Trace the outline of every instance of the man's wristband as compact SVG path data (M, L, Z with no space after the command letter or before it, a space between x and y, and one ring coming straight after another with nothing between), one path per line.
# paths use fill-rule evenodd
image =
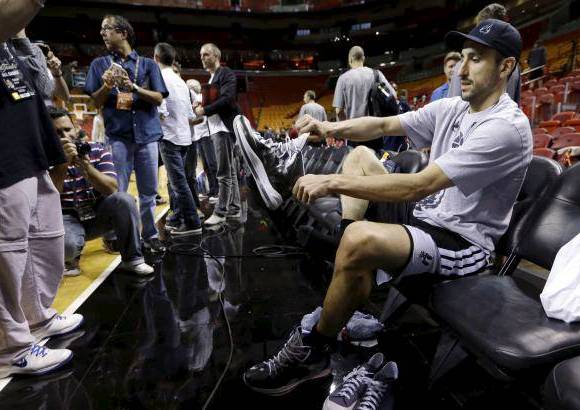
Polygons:
M138 92L140 88L137 84L133 83L132 86L132 91L137 92Z

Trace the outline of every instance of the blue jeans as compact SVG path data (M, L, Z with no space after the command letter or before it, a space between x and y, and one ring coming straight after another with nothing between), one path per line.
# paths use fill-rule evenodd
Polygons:
M204 167L208 180L209 185L209 189L208 196L217 196L219 191L217 177L217 168L218 168L215 149L212 141L211 137L203 137L197 142L201 155ZM194 162L197 164L197 157ZM196 164L194 169L195 170Z
M119 191L123 192L127 192L130 176L133 170L135 170L138 194L139 194L139 204L142 227L142 234L144 241L157 237L158 233L155 224L154 217L154 213L156 205L155 200L158 182L158 142L153 142L146 144L139 144L122 140L116 140L110 139L113 158L119 186Z
M101 200L95 209L96 218L81 223L76 215L67 214L63 215L65 231L65 261L68 265L80 256L86 241L106 234L111 231L115 233L122 258L124 262L136 265L144 262L143 256L140 249L139 228L139 219L135 199L127 193L117 192Z
M180 146L164 140L160 144L161 155L165 166L171 188L172 202L174 213L185 220L198 224L200 223L194 199L187 180L185 170L185 159L190 146Z

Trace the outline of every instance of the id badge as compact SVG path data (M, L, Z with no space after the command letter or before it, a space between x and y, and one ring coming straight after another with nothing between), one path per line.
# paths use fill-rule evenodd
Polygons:
M133 99L133 95L132 93L124 92L119 92L117 95L117 102L116 107L118 110L131 111L132 109Z
M11 98L15 102L25 100L33 97L35 94L34 90L27 84L22 73L19 68L18 64L14 61L4 59L0 59L0 82L7 91Z

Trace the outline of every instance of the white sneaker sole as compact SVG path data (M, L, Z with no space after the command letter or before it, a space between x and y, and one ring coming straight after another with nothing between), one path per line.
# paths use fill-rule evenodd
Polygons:
M11 369L4 372L0 371L0 379L7 377L16 375L39 376L52 372L63 367L71 361L73 357L72 351L65 359L59 362L47 367L33 371L24 369L21 369L17 367Z
M74 325L67 328L65 328L60 331L56 333L32 333L33 336L36 340L36 342L40 342L42 340L46 338L58 337L66 335L75 331L81 327L84 322L84 316L81 321Z
M282 197L271 184L268 177L262 162L251 147L246 137L246 133L251 134L251 129L250 125L245 117L240 115L234 119L234 131L240 144L242 154L248 165L256 183L259 192L267 207L272 210L279 208L282 203Z
M262 394L276 397L285 395L291 392L301 384L308 381L326 377L331 374L331 368L329 367L318 373L310 376L310 377L303 379L282 387L275 389L266 389L254 387L250 385L246 382L245 375L243 377L244 383L251 389Z

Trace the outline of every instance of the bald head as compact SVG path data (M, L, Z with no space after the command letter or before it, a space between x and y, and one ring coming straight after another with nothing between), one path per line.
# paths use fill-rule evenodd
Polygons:
M365 59L364 50L359 46L353 46L349 51L348 57L349 63L352 67L353 65L357 66L361 65L363 64Z

